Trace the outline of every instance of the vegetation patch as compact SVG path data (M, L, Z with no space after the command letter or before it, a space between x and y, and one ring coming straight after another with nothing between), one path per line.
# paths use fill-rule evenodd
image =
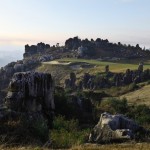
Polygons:
M55 118L53 124L53 129L50 133L50 134L52 141L52 148L72 148L70 147L80 145L82 144L86 142L87 142L89 134L89 129L82 129L82 131L79 127L79 123L78 120L73 120L75 119L70 120L66 120L64 117L60 116L59 116Z

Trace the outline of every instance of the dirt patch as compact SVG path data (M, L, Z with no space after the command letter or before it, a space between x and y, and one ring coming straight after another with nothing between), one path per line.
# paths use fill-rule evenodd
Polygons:
M70 68L74 70L84 69L93 68L96 66L94 65L92 65L88 63L80 62L76 62L78 63L72 63L70 64Z
M52 61L48 62L43 62L43 64L47 64L60 65L70 65L72 63L70 62L63 62L55 61Z

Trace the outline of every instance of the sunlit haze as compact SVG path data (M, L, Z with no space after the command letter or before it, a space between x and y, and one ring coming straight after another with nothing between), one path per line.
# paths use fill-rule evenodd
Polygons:
M85 38L93 39L100 38L107 39L111 42L121 42L121 43L134 45L138 43L142 47L150 48L150 10L149 8L150 4L150 0L73 0L8 0L0 0L0 66L2 66L9 62L13 60L22 59L22 56L25 44L36 44L39 42L44 42L52 45L57 43L64 44L65 40L71 37L78 36L82 39Z

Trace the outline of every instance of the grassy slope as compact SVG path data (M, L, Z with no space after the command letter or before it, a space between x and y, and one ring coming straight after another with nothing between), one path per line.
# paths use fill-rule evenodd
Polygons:
M85 62L90 64L95 65L95 67L87 69L76 70L77 76L79 76L83 73L85 72L94 73L104 71L105 65L109 65L110 67L110 71L115 72L123 72L128 68L133 69L137 69L139 61L135 61L131 62L130 61L126 62L127 61L113 62L107 62L94 60L76 59L61 59L57 61L68 62L74 62L72 63L81 62ZM123 144L101 145L95 145L91 144L89 145L75 146L71 149L91 149L110 150L108 149L114 150L118 150L122 149L127 150L133 149L131 150L149 150L150 148L150 144L146 143L138 144ZM66 79L69 75L69 71L70 73L72 71L70 67L65 65L53 65L47 63L43 64L36 69L36 71L45 72L50 72L55 78L57 83L60 80L62 83L65 77ZM147 85L138 90L124 95L122 97L126 96L129 101L130 102L143 104L144 103L150 106L149 98L150 96L150 85ZM21 150L28 149L39 149L39 150L44 148L36 147L15 147L13 148L8 148L9 149L14 150L23 149ZM145 69L150 68L150 61L147 61L145 67ZM3 146L1 146L0 149L7 149L7 148L3 148Z
M133 69L133 70L138 68L138 63L141 61L137 60L138 61L134 60L135 61L128 60L112 62L104 61L93 60L87 59L77 59L67 58L63 58L65 59L60 59L56 61L69 62L83 62L87 63L98 66L96 67L97 71L104 71L104 68L107 64L108 65L110 66L110 70L113 72L123 72L127 69ZM150 68L150 61L145 61L144 69Z
M64 62L71 62L70 66L71 65L78 63L87 63L93 65L93 67L89 68L80 69L76 70L72 70L69 66L65 65L53 65L48 62L42 63L42 65L36 69L38 70L37 71L53 73L51 74L57 79L55 80L59 79L62 82L68 76L69 72L74 71L77 75L77 77L79 77L84 74L83 73L87 72L91 74L96 74L98 72L104 72L105 66L108 65L109 65L110 69L110 71L115 72L124 72L127 70L125 69L130 69L134 70L138 68L138 62L139 64L140 60L133 60L135 61L128 60L124 61L126 60L116 62L100 61L96 60L84 59L66 58L62 58L64 59L59 59L55 61ZM150 61L145 61L144 69L150 68Z
M41 66L36 69L36 71L40 72L51 73L53 77L55 80L56 84L62 83L66 77L67 79L69 75L69 74L71 71L69 67L68 66L54 65L46 64L42 64Z
M103 72L106 65L109 65L110 67L110 71L115 72L123 72L127 69L137 69L138 67L138 62L139 64L140 60L123 60L116 62L110 62L94 60L79 59L65 58L64 59L60 59L56 61L63 62L71 62L73 66L73 64L81 62L88 63L93 65L96 67L80 69L76 70L72 70L69 66L70 65L53 65L48 63L50 62L44 63L38 68L37 67L37 71L46 72L52 73L52 74L56 80L56 82L60 81L60 83L64 83L64 79L68 78L71 71L73 71L77 74L77 78L84 74L82 73L88 72L91 74L95 74L98 72ZM133 103L146 104L150 106L150 100L149 102L150 93L149 88L150 90L150 85L146 85L148 86L145 86L140 89L133 92L128 93L120 97L126 97L130 103ZM150 61L148 60L145 61L144 69L150 68Z
M110 69L110 71L115 72L123 72L127 70L125 69L130 69L134 70L138 68L138 64L139 60L138 62L134 61L133 60L133 64L132 62L127 60L126 63L121 61L116 62L100 61L96 60L84 59L66 58L62 59L59 59L55 61L64 62L79 63L79 62L82 63L80 62L91 64L95 66L95 67L87 69L78 70L77 73L80 72L88 72L93 74L94 73L99 72L103 72L106 65L109 65ZM148 61L146 61L144 67L144 69L150 68L150 62ZM45 65L46 66L47 64L47 67L53 66L47 62L42 64L44 65L43 66ZM59 65L62 69L66 66L62 65ZM72 70L69 68L68 68L68 69ZM54 65L57 66L58 66L58 65ZM49 70L50 72L50 69Z
M138 90L125 94L121 96L121 98L126 97L129 103L141 104L145 104L149 106L150 106L150 85L147 85Z

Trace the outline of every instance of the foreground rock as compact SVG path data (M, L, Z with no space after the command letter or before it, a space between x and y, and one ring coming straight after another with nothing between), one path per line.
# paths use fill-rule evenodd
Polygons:
M9 90L6 98L6 102L7 106L13 110L18 111L26 111L30 112L41 111L43 108L47 110L54 109L54 101L53 97L54 89L54 83L50 74L46 74L34 72L27 72L23 73L15 73L9 85Z
M126 140L135 138L136 133L140 131L144 131L144 129L132 120L120 114L116 115L112 115L108 113L102 113L100 119L98 123L94 128L91 133L89 137L89 141L92 142L98 143L105 142L109 142L115 140Z
M53 93L54 95L54 82L51 76L51 74L40 73L36 72L22 72L18 73L15 73L12 78L9 85L7 96L6 95L4 106L0 108L0 141L3 141L3 143L8 143L12 144L13 143L24 144L32 142L34 143L45 142L48 140L49 136L49 130L51 127L53 120L53 112L55 107ZM2 138L5 137L7 138Z

